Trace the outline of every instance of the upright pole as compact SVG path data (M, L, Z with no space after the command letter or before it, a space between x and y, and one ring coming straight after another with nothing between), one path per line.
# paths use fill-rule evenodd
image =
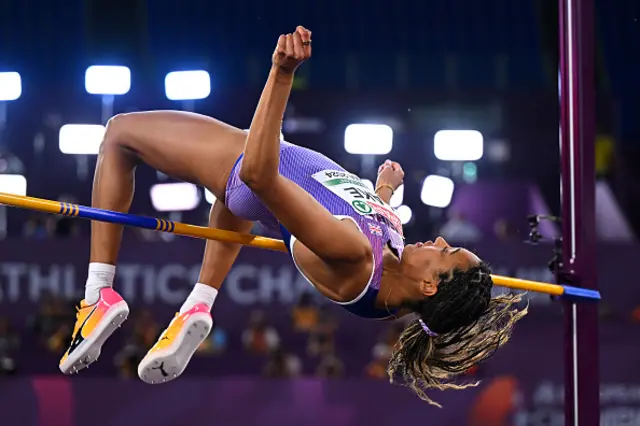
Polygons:
M594 32L593 0L559 0L560 70L560 104L561 191L562 203L564 274L559 278L588 289L597 289L595 217L595 146L594 123L595 119ZM580 304L565 302L565 426L597 426L599 422L599 381L598 360L599 356L598 337L597 306L593 304Z

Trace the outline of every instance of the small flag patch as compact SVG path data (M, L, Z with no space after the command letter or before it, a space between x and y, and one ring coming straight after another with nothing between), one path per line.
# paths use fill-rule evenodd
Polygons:
M371 224L371 222L368 226L371 233L378 236L382 236L383 234L381 226L376 224Z

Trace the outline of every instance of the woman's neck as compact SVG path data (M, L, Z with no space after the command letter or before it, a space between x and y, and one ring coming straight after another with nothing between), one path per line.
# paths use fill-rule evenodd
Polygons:
M383 268L381 282L379 291L387 308L395 308L399 307L407 300L415 299L420 297L419 289L412 287L402 274L400 266L400 260L389 248L385 247L383 257Z

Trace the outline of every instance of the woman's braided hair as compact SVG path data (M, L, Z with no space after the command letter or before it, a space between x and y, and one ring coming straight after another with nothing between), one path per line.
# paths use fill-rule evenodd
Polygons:
M527 308L519 310L514 306L521 301L522 295L506 294L491 298L491 292L493 285L488 265L482 263L466 270L456 269L440 276L441 280L436 294L417 301L406 302L403 306L417 313L424 324L433 332L434 336L427 334L419 320L412 321L402 333L390 359L388 373L392 383L398 377L422 399L437 407L441 406L425 394L426 389L462 389L473 386L477 386L478 382L464 383L455 383L451 379L492 356L496 350L508 341L515 323L527 314Z

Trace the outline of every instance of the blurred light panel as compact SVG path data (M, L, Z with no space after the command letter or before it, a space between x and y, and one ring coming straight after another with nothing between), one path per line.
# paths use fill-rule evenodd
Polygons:
M382 155L387 154L392 150L393 140L393 131L390 126L382 124L351 124L345 129L344 140L344 147L347 152L351 154L374 155Z
M421 195L421 200L424 204L435 207L444 208L450 204L455 186L453 181L447 177L435 175L430 175L425 178L422 186Z
M392 196L390 200L390 205L395 208L400 206L402 204L404 196L404 184L401 184L396 190Z
M125 66L113 66L94 65L86 69L85 76L85 89L89 94L100 95L123 95L129 92L131 85L131 73L129 68Z
M434 137L434 154L439 160L448 161L476 161L483 157L483 136L480 132L473 130L439 130Z
M22 175L10 174L0 174L0 192L23 196L27 194L27 181L26 177Z
M217 198L214 194L209 191L208 189L204 188L205 198L206 201L210 204L214 204Z
M402 225L406 224L410 222L412 218L412 212L411 208L405 205L400 205L396 210L397 213L400 218Z
M15 72L0 72L0 101L11 101L16 100L21 97L22 89L21 77L19 73Z
M196 70L192 71L178 71L168 73L165 78L165 89L166 97L170 100L192 100L203 99L209 96L211 89L210 75L207 71L201 70Z
M477 180L477 166L472 162L466 162L463 166L463 180L467 183L475 183Z
M62 153L76 155L85 155L98 154L100 146L104 138L105 130L105 126L101 125L79 124L66 124L61 127L59 133L59 148Z
M155 210L164 212L165 211L177 212L178 211L187 211L195 209L200 204L200 193L195 185L188 183L181 182L177 183L156 184L151 187L150 194L152 204Z

